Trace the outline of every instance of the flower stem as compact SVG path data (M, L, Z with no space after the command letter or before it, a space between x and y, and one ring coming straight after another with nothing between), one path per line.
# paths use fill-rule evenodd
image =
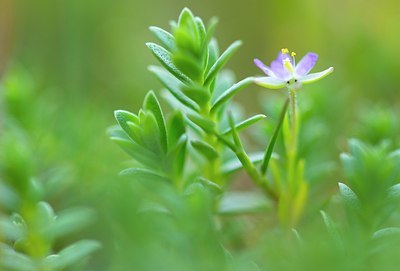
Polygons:
M290 151L294 153L294 157L297 151L297 139L298 127L297 106L296 91L294 90L289 90L290 109L290 120L291 138Z
M298 120L297 111L296 90L289 90L290 110L289 119L290 129L289 142L289 146L287 146L288 171L288 181L290 189L294 193L295 186L296 164L297 148Z

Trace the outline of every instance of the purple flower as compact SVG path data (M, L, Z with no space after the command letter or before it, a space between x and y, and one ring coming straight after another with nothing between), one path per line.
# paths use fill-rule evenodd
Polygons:
M316 53L307 53L296 65L295 60L295 54L293 51L290 55L288 49L282 49L276 60L272 61L269 67L258 59L254 59L255 65L261 69L267 76L265 77L260 77L255 79L255 83L261 86L272 89L279 89L286 86L289 90L296 90L300 88L302 84L306 84L314 82L328 75L333 72L333 66L321 72L308 74L317 62L318 56Z

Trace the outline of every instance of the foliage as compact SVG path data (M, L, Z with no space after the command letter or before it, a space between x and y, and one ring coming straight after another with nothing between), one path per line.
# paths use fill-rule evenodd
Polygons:
M395 97L389 89L395 89L395 52L373 42L373 27L353 33L354 24L343 16L347 37L337 41L329 23L336 24L335 10L323 11L327 4L313 3L292 4L266 2L249 16L244 17L247 10L241 10L221 25L223 34L216 40L217 20L213 17L207 24L185 7L168 31L156 26L149 27L156 40L139 49L141 34L128 41L123 35L131 37L132 26L125 17L114 17L117 11L133 18L133 27L140 26L140 19L165 20L166 9L153 9L151 17L141 8L118 11L118 2L77 4L64 2L57 21L73 18L67 25L51 24L60 39L60 54L67 65L37 73L47 60L36 68L29 64L29 72L13 64L2 80L0 117L0 270L247 270L397 270L399 244L399 137ZM262 80L255 75L238 80L228 64L240 73L251 74L247 66L263 45L262 32L269 34L264 52L274 54L276 44L283 41L320 52L322 65L334 60L335 73L322 81L299 90L298 71L304 70L300 81L307 83L331 73L332 67L320 74L308 74L303 65L309 68L315 64L316 53L307 53L304 61L294 62L295 52L268 67L256 61L263 71L270 68L275 76L269 74ZM44 51L52 45L48 43L32 49L33 56L18 55L25 63L37 63ZM113 111L118 125L108 128L108 136L101 131L112 122L111 109L124 108L128 104L141 109ZM152 57L161 65L149 67L148 77L137 68L147 62L146 56ZM247 40L243 51L241 40L224 46L232 36L230 28ZM164 89L147 92L142 103L138 98L157 79ZM287 91L258 91L257 82L266 87L289 86ZM289 83L276 74L284 67L291 70ZM100 6L106 9L100 23L92 21ZM296 20L296 27L307 29L307 34L289 28ZM328 7L340 6L340 15L347 12L338 1ZM109 142L108 137L125 152L125 156ZM379 98L378 106L367 101L372 97ZM78 43L91 41L82 52ZM307 11L300 21L294 13ZM93 23L95 31L89 31L86 21ZM377 21L367 11L368 23ZM30 31L35 40L42 31ZM232 10L224 6L221 15ZM273 26L265 28L265 22L274 22ZM313 35L318 27L323 35ZM349 116L358 111L358 119ZM324 52L322 44L330 44ZM238 25L247 27L243 33ZM53 50L45 55L57 55ZM383 66L367 70L372 65ZM28 47L34 42L25 40Z
M0 225L0 265L2 270L68 270L72 267L81 265L83 260L87 259L89 254L100 248L100 244L96 241L90 240L76 240L72 244L63 241L91 223L94 217L94 213L91 209L80 207L69 208L56 213L50 203L45 200L50 199L68 187L69 178L66 170L62 168L56 168L45 173L40 171L41 159L37 154L34 138L34 133L27 124L31 124L35 116L26 114L25 106L33 94L33 87L28 76L22 72L17 72L19 80L15 80L14 74L9 76L9 79L4 82L5 95L4 104L5 109L0 138L0 196L1 202Z

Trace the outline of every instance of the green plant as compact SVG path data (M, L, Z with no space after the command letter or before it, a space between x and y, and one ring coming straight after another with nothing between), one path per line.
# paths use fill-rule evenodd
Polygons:
M0 262L1 270L39 271L66 270L80 265L92 253L100 248L100 244L96 241L90 240L76 240L71 244L65 241L66 237L74 239L73 235L89 225L93 221L94 213L91 209L80 207L69 208L58 212L54 211L52 206L47 200L55 197L64 189L68 187L69 177L66 170L62 168L54 168L53 170L41 171L41 161L34 138L35 133L31 127L33 115L27 114L26 105L31 103L34 90L29 77L26 73L20 72L10 75L4 83L4 109L1 113L4 118L1 123L0 146L1 151L0 156Z

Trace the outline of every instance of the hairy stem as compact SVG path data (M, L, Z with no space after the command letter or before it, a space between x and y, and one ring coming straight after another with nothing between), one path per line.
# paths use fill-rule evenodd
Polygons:
M291 190L295 189L295 183L297 151L298 145L297 147L298 125L298 116L296 96L296 90L289 90L290 110L289 118L290 130L290 135L289 146L287 146L288 170L288 178L289 186Z

